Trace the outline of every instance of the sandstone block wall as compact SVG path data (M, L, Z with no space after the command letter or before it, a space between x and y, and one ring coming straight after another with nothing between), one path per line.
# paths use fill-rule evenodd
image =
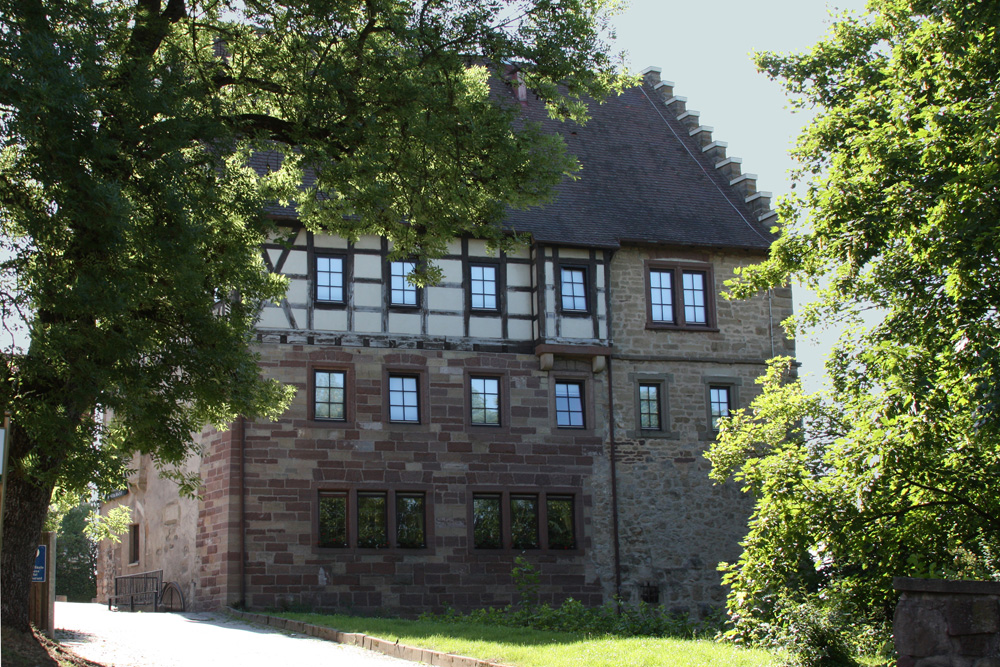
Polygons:
M901 593L894 617L894 638L898 667L1000 667L1000 582L927 580L906 578L895 578L893 587Z
M441 610L447 605L463 608L512 603L516 592L510 575L517 550L479 551L471 545L471 494L475 489L571 493L577 499L578 549L567 551L527 550L524 555L540 569L542 600L556 602L571 596L592 605L602 602L602 584L593 560L610 547L593 537L594 465L604 452L604 378L590 375L590 365L560 359L550 372L541 371L534 355L264 344L259 347L266 373L300 389L293 404L280 423L248 425L246 442L247 604L256 608L296 604L360 612ZM426 549L319 548L316 511L320 492L350 490L425 491L429 542ZM308 384L313 368L350 368L352 387L347 424L311 419ZM507 387L509 409L500 428L468 427L465 388L468 372L499 373ZM429 405L422 424L392 424L384 413L384 369L404 369L419 374ZM557 429L550 410L551 383L565 372L586 382L588 428L584 431Z
M716 565L737 559L752 504L733 483L718 485L709 480L710 462L703 456L715 437L710 424L708 388L711 384L730 387L733 408L746 407L757 392L756 380L773 354L794 354L794 348L779 325L791 312L791 295L786 289L771 297L770 305L766 294L747 301L727 301L718 296L735 268L763 258L736 254L624 248L616 252L612 265L614 353L611 366L614 388L614 410L623 596L630 600L655 599L665 606L697 615L723 604L725 595ZM693 268L711 267L715 297L715 326L670 330L649 328L645 299L635 298L644 292L647 260L690 262ZM662 432L652 433L640 429L636 395L639 381L659 381L664 395Z

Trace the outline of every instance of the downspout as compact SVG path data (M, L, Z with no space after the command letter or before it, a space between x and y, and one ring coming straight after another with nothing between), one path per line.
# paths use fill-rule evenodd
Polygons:
M769 316L769 337L771 353L772 360L775 356L774 329L772 306L773 289L768 289L767 293Z
M240 443L238 480L239 488L239 501L238 508L240 526L239 531L239 551L240 555L239 566L239 603L242 608L246 608L246 561L245 538L246 531L245 512L245 459L246 437L246 417L240 416Z
M608 405L609 425L609 445L612 525L616 603L620 612L621 592L621 571L619 525L616 461L616 446L614 400L613 365L613 353L609 353L607 361ZM611 282L611 264L614 254L614 250L610 250L605 263L605 298L609 345L613 349Z
M611 493L611 503L615 582L616 602L620 611L621 593L621 571L617 483L616 466L616 448L613 385L612 357L610 354L607 363L607 371L609 410L609 434L610 444L609 448Z

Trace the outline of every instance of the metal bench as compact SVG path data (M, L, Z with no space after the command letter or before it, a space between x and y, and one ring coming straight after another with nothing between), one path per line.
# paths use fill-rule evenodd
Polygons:
M122 609L126 604L129 611L134 611L137 605L152 605L154 612L158 611L163 585L163 570L146 572L115 577L115 592L108 600L109 610L115 605Z

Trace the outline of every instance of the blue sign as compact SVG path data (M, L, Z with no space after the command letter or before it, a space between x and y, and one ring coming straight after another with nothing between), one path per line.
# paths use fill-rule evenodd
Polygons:
M32 577L32 582L46 582L47 569L46 567L47 561L47 545L39 545L36 554Z

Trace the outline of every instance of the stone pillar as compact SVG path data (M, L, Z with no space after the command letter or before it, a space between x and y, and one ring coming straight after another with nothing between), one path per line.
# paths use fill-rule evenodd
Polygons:
M903 578L897 577L893 582L895 590L901 593L894 617L894 633L898 667L1000 667L1000 582L960 581Z

